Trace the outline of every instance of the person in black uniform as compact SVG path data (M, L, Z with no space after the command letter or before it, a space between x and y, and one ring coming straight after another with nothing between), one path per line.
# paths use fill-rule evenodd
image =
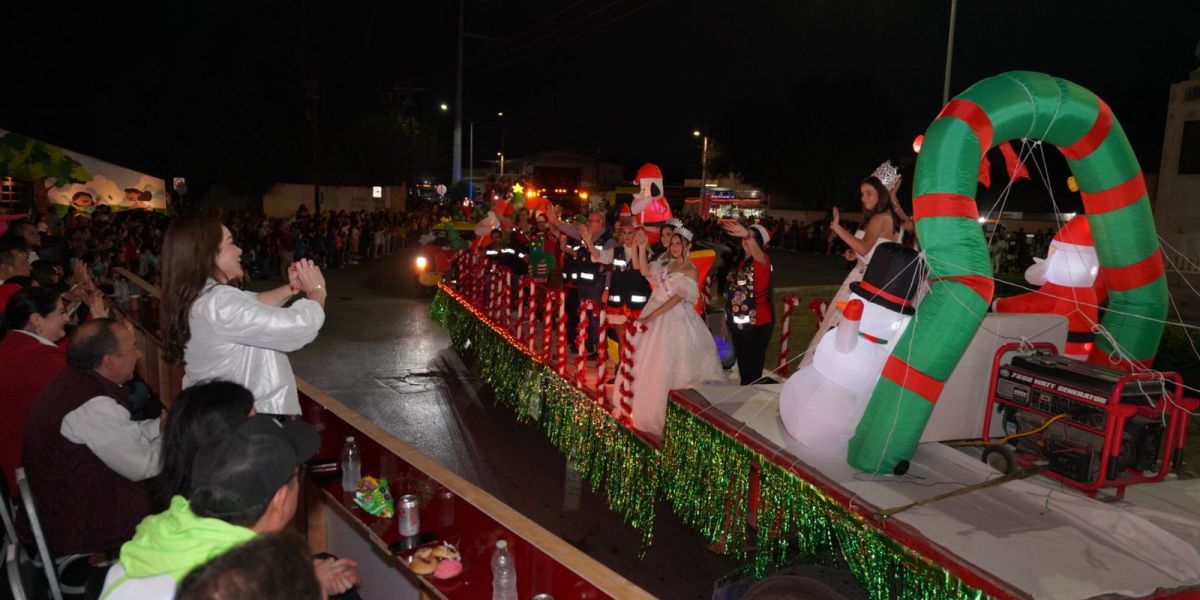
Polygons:
M611 327L610 331L617 344L623 343L625 327L628 320L638 319L651 294L650 282L632 265L632 255L636 240L636 235L640 228L630 211L629 206L625 204L621 211L617 226L620 242L602 253L601 262L610 265L610 269L606 307L606 321ZM610 379L616 379L616 369L612 369Z
M564 265L564 273L569 273L570 281L576 285L574 295L568 287L566 312L568 317L568 329L573 335L577 328L580 305L583 301L593 301L597 307L601 307L601 297L606 286L607 266L599 261L604 252L615 245L608 230L603 211L593 211L588 215L586 224L571 225L555 219L558 230L567 238L563 250L564 257L573 257L570 266ZM586 350L590 354L596 350L598 334L598 314L593 313L590 317L587 332Z

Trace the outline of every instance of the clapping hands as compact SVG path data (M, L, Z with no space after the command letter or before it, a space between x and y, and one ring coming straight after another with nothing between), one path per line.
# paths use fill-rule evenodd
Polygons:
M318 266L308 259L302 259L293 263L288 269L289 284L293 287L305 292L308 296L312 296L316 293L321 293L325 291L325 279Z
M343 594L359 584L360 582L356 572L357 563L349 559L342 559L324 558L322 559L314 559L313 563L317 579L326 595L331 596Z

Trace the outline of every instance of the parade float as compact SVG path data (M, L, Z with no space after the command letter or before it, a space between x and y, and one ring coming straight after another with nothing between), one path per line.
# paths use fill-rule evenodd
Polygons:
M871 598L1058 598L1191 596L1200 591L1200 486L1168 476L1182 456L1187 416L1198 408L1178 375L1151 369L1169 306L1164 271L1142 174L1117 119L1104 101L1078 85L1038 73L1010 72L981 81L948 103L925 132L914 183L914 214L921 250L886 249L854 291L837 328L822 332L813 360L783 384L709 385L672 392L663 439L647 439L606 411L603 370L594 378L583 359L569 366L561 291L516 278L478 252L460 254L456 280L443 283L431 311L448 328L456 350L475 354L498 399L545 433L650 544L656 502L666 499L683 520L762 577L789 563L819 563L848 569ZM1017 138L1026 147L1056 146L1065 156L1083 195L1088 235L1079 224L1064 229L1051 256L1030 275L1030 296L992 303L995 284L974 198L981 159L994 146ZM1098 307L1101 287L1108 305Z

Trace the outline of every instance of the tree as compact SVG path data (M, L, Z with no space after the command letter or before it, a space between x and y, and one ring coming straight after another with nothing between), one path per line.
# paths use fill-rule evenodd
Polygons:
M47 190L49 186L60 187L75 183L86 183L93 178L81 164L66 154L62 148L13 132L9 132L0 138L0 174L15 178L33 181L36 214L40 214L47 208L49 201Z

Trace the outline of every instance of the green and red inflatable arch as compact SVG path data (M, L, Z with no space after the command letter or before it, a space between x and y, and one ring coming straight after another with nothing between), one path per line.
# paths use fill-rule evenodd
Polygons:
M926 131L917 164L913 192L917 233L930 270L930 288L915 318L894 347L849 447L849 464L869 473L890 473L898 464L911 458L943 386L975 334L991 302L994 289L990 260L979 221L975 196L980 160L991 147L1015 139L1037 140L1057 146L1065 156L1080 189L1110 300L1102 324L1120 349L1100 334L1091 360L1131 370L1127 357L1144 367L1152 361L1161 337L1169 299L1164 268L1143 175L1122 128L1105 102L1079 85L1040 73L1014 71L980 81L948 103Z

